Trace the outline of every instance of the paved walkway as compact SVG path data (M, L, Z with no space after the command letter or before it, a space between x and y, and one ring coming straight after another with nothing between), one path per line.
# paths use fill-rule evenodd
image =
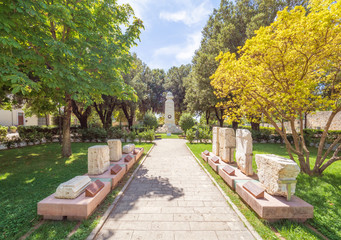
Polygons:
M185 141L178 139L166 139L156 141L156 145L137 173L124 195L111 214L98 235L97 239L122 239L126 240L145 239L150 240L159 239L182 240L201 240L254 239L232 208L228 204L222 195L189 152L185 145Z

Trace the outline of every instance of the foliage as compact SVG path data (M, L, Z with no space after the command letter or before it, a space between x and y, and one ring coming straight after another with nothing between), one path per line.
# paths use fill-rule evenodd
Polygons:
M191 129L195 124L195 123L194 119L190 113L185 113L181 115L179 122L179 123L180 126L186 135L187 131L187 130Z
M0 126L0 142L4 141L6 137L8 132L8 128L5 126Z
M148 111L144 116L143 119L143 123L144 127L151 129L155 129L154 130L158 127L158 122L157 118L153 112L152 111Z
M108 134L106 130L104 128L92 127L91 128L81 129L78 130L78 134L79 134L81 139L84 143L86 141L90 141L90 142L94 140L99 142L100 141L104 142Z
M144 132L143 131L144 137L144 138L146 141L153 142L151 141L155 140L155 134L154 130L148 130Z
M53 143L23 148L0 151L0 187L1 191L0 202L0 239L18 239L27 232L41 220L41 217L37 215L37 203L49 195L55 192L59 184L68 180L78 175L82 175L87 172L87 149L95 144L91 143L75 143L72 145L73 155L69 158L62 158L59 144ZM65 239L78 223L78 221L46 221L40 228L34 231L29 239ZM101 212L95 211L90 219L82 222L78 234L80 229L91 229L97 225L99 216L103 213L112 202L113 198L109 195L108 200ZM146 153L151 148L151 144L142 143L139 147L144 147ZM116 188L112 194L118 193ZM90 234L88 233L82 239L84 239Z
M214 93L214 89L211 85L210 76L216 71L218 64L215 60L216 56L221 52L229 51L233 53L237 52L239 47L243 46L247 38L253 37L253 32L261 26L268 26L274 19L278 10L282 9L287 5L292 6L305 1L267 0L258 0L254 1L248 0L235 0L237 1L222 0L218 9L215 9L209 18L202 32L203 36L200 47L196 52L192 60L193 64L191 73L185 81L186 91L185 101L189 111L206 115L206 125L211 118L215 118L222 127L224 120L224 110L227 115L230 109L238 108L237 102L231 101L223 106L218 106L219 100ZM225 96L228 100L231 96Z
M132 141L130 142L134 142L136 138L137 134L136 135L135 131L130 131L128 135L128 138Z
M186 139L192 144L196 137L195 134L195 130L193 129L189 129L188 131L187 129L186 135Z
M107 132L108 132L108 138L115 139L121 139L123 136L123 132L121 128L122 127L117 126L115 127L110 127Z
M133 11L129 5L119 6L115 0L65 1L59 0L49 1L17 0L16 4L6 0L1 8L1 52L0 68L1 84L5 83L11 90L13 94L21 93L34 100L40 107L52 101L54 107L58 103L64 106L63 143L63 156L71 156L69 123L71 116L71 100L84 103L91 103L93 99L99 99L102 94L118 96L127 95L131 97L134 91L122 81L121 73L130 67L131 59L129 51L139 36L143 21L135 18L130 21L133 16Z
M339 197L341 193L338 184L341 180L341 162L338 162L333 165L333 168L329 168L324 172L323 176L317 177L312 177L302 173L298 175L298 179L295 195L301 198L314 206L314 218L307 222L324 235L333 240L340 239L341 234L340 221L334 221L340 218L341 214L339 210L341 206L340 198ZM270 224L258 218L255 212L249 209L240 199L236 193L232 191L217 173L204 161L199 160L215 179L225 192L263 239L276 239L270 227L274 227L281 235L287 239L322 239L303 224L288 220L276 222ZM289 156L284 145L276 144L263 144L255 143L253 146L253 157L256 154L274 154L288 158ZM188 146L199 159L201 159L201 153L205 150L211 151L211 144L188 144ZM310 148L312 159L316 158L318 149L314 148ZM253 167L256 172L256 165L253 159Z
M241 57L237 58L236 54L228 52L220 55L220 65L213 77L212 85L216 88L217 96L224 98L232 94L234 97L233 101L238 102L240 108L229 115L236 118L241 115L256 115L262 113L282 137L286 145L291 159L294 159L293 154L297 155L303 172L310 174L320 174L330 165L341 158L338 154L341 149L341 135L334 141L326 152L323 151L326 141L329 127L336 114L341 111L341 82L339 74L341 70L341 60L339 55L341 43L341 3L330 0L311 0L308 13L303 6L290 11L286 9L278 13L276 21L268 27L263 27L258 30L256 36L248 40L239 53ZM306 144L303 129L303 117L305 113L318 111L321 110L331 110L332 112L322 134L315 166L311 170L309 153ZM278 122L289 121L292 130L293 144L289 142L285 128L281 129ZM299 132L295 127L296 118L300 120ZM333 156L327 160L328 154L336 147Z

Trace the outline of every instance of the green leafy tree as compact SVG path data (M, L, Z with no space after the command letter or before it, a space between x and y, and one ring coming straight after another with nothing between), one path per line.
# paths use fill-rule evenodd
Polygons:
M194 119L190 113L185 113L181 115L179 122L179 124L182 129L185 133L186 135L187 130L191 129L195 124L195 120Z
M115 0L65 1L59 0L49 1L19 0L15 1L5 1L2 5L0 10L1 28L1 52L2 56L0 65L1 81L3 86L8 86L13 94L20 93L27 95L44 89L46 93L53 93L54 101L64 105L62 156L71 156L70 122L72 109L72 100L85 103L90 103L95 99L100 99L102 94L114 96L119 96L125 93L133 96L133 90L122 82L121 72L129 68L131 61L129 50L134 44L140 33L142 22L137 18L130 24L129 19L133 15L133 11L129 5L118 5Z
M153 112L151 111L149 111L144 115L143 120L143 125L148 128L151 129L156 129L158 126L158 122L157 118Z

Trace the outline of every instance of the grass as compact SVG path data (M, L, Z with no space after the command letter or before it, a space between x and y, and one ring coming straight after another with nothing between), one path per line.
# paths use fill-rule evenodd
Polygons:
M157 134L155 135L160 135L162 139L178 139L180 135L183 135L179 133L174 133L170 135L172 136L167 136L167 134L165 133L159 133L161 134Z
M1 191L0 200L0 239L17 239L26 233L42 219L37 214L37 203L41 200L54 192L59 184L68 180L77 175L82 175L87 172L87 151L88 147L102 143L73 143L72 146L73 155L69 158L62 158L60 152L60 145L56 143L33 146L23 148L0 151L0 187ZM28 239L65 239L71 230L77 225L78 221L46 221L43 225L33 232ZM112 192L92 217L81 223L80 227L73 236L72 239L84 239L92 230L96 225L100 216L110 204L122 186L122 184ZM152 144L148 143L140 143L136 147L144 147L146 152L151 148Z
M314 206L314 218L307 221L307 222L328 238L334 240L341 239L341 175L341 162L337 162L330 166L321 177L311 177L305 174L299 173L295 196L296 195ZM215 179L232 201L238 207L262 238L267 239L276 239L275 234L271 231L271 227L275 228L285 239L322 239L317 235L304 224L286 220L281 221L271 224L258 218L256 214L246 206L235 192L231 190L219 175L215 173L207 163L200 158L200 153L206 149L211 151L212 147L211 144L187 144L192 151ZM279 144L265 144L257 143L253 145L253 155L262 153L275 154L285 157L288 157L285 147ZM316 158L316 149L311 147L311 159ZM252 167L256 170L255 160Z

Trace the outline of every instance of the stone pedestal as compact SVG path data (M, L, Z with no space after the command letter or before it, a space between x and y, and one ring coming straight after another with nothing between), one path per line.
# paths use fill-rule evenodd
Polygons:
M91 183L91 179L87 176L76 176L70 180L59 185L56 191L55 196L56 198L65 199L73 199L77 198L80 194L84 192L86 187Z
M107 141L109 148L109 160L112 161L119 161L122 157L122 145L121 140L117 139L111 139Z
M282 196L287 197L290 201L290 196L295 193L296 183L296 178L300 171L300 169L296 162L289 159L271 154L256 154L256 161L259 180L263 185L268 193L272 195Z
M220 128L219 131L219 155L222 161L229 163L232 163L233 161L234 153L236 146L236 139L234 129L230 128Z
M91 174L101 174L106 171L108 170L110 164L109 155L109 147L105 145L97 145L99 146L95 146L88 148L88 173Z
M252 136L250 131L246 129L237 129L236 134L236 160L238 167L242 172L248 176L249 176L253 175L252 162Z
M217 156L219 156L219 133L220 127L213 127L212 132L212 153Z

